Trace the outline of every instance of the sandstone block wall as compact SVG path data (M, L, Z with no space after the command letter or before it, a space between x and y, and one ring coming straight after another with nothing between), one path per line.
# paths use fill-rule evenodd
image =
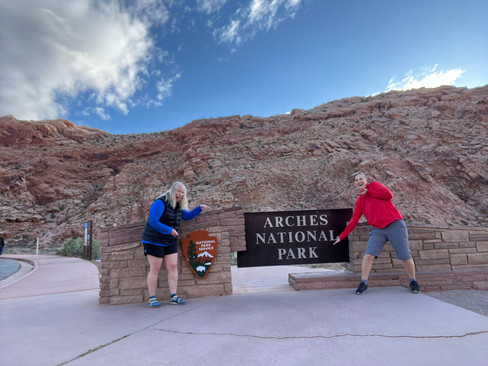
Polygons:
M451 271L483 269L488 269L488 228L442 227L425 227L409 226L408 230L410 249L418 272ZM361 273L361 264L369 236L369 226L359 225L350 236L350 261L348 269L356 273ZM388 242L379 256L375 259L371 273L375 273L403 271L403 267L400 261L396 259L396 254L392 246Z
M488 228L442 227L421 227L413 226L408 228L410 247L417 268L417 277L423 291L432 291L456 289L479 289L488 290ZM145 301L148 296L146 282L149 267L140 242L144 223L136 223L102 230L101 249L100 304L115 304L138 303ZM244 220L244 213L241 208L234 208L203 213L194 220L181 223L180 236L187 237L188 233L197 230L206 230L218 239L218 254L210 271L205 279L197 279L187 265L179 246L179 272L178 293L183 297L200 297L232 294L232 282L230 264L230 251L242 251L246 249ZM340 275L294 274L290 273L289 282L296 290L356 287L361 273L361 263L368 239L369 226L360 224L350 235L350 261L347 265L349 272ZM390 286L403 285L408 282L407 276L391 245L387 243L381 254L374 262L370 278L371 286ZM167 272L162 268L159 277L157 295L162 299L168 297Z
M416 266L417 278L422 291L437 291L463 289L469 289L488 290L488 228L442 227L408 227L410 247ZM369 227L361 224L350 235L350 261L347 265L349 271L339 275L289 274L289 282L296 290L317 289L348 288L355 288L360 280L361 276L361 263L368 239ZM388 242L380 255L374 261L369 281L370 286L408 286L408 276L392 247Z
M139 303L147 300L148 294L146 282L149 266L140 241L145 223L138 223L103 229L101 235L101 264L100 293L99 302L103 304L116 304ZM217 257L205 279L199 279L195 277L186 263L179 244L179 268L178 295L184 298L225 295L232 294L232 283L230 263L230 251L245 250L244 214L241 208L236 208L201 213L196 219L189 221L183 221L180 230L180 237L187 237L188 233L197 230L207 230L211 236L216 236L218 242ZM167 281L167 273L163 266L158 279L157 296L161 299L169 298L169 291Z

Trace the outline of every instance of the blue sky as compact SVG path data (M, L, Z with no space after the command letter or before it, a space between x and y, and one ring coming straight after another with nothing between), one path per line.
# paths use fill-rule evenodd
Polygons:
M0 2L0 115L10 114L19 119L34 120L61 118L116 134L155 132L177 128L196 119L243 115L265 117L289 112L295 108L308 109L333 100L356 96L366 96L387 91L447 85L471 88L488 84L488 0L443 0L379 1L349 0L337 1L315 0L195 0L191 1L161 0L117 1L79 0L66 2L59 0L7 0Z

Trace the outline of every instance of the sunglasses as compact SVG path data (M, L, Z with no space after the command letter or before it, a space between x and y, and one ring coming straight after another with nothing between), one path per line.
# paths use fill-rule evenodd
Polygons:
M358 171L354 173L353 172L352 177L356 177L354 176L359 175L363 173L360 171Z

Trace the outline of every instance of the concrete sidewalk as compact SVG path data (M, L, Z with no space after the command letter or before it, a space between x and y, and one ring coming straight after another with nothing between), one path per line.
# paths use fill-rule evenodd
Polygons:
M486 364L486 345L488 341L488 317L449 304L423 294L415 295L400 287L370 288L365 296L355 296L351 290L292 291L278 285L275 289L267 283L260 291L246 292L241 281L241 293L229 296L189 299L186 306L163 305L157 309L150 309L144 304L120 305L98 305L98 271L92 263L76 259L50 256L30 256L35 270L2 288L0 283L0 337L3 351L0 360L0 365L151 365L185 364L190 365L430 365ZM256 282L260 272L268 280L262 267L253 273Z
M0 282L0 289L4 288L0 293L0 299L12 298L74 292L88 290L99 289L99 276L97 267L89 262L77 258L54 256L18 255L2 255L2 259L0 259L0 267L3 259L12 260L17 259L21 265L21 269Z

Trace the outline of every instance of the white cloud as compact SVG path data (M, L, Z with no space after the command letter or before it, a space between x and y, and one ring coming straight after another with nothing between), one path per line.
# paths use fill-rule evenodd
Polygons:
M240 44L242 40L239 34L240 30L240 26L241 20L231 20L230 24L224 27L214 31L214 36L218 37L219 42L232 43Z
M151 22L164 22L168 19L163 7L159 12L154 11L155 1L146 0L137 6L137 13L145 15L137 18L119 7L118 2L81 0L60 3L56 0L17 0L0 2L0 41L3 50L0 55L0 114L11 114L20 119L34 119L57 118L67 113L67 105L83 93L90 93L95 106L91 110L105 120L108 116L103 108L115 108L127 114L131 103L130 99L145 81L147 65L151 58L154 45L148 30Z
M197 10L201 12L205 12L206 14L210 14L216 12L217 12L226 4L227 0L197 0Z
M174 82L180 78L182 74L178 73L174 77L167 79L163 78L159 81L157 83L157 87L158 93L157 98L160 102L161 101L172 95L172 90Z
M221 24L212 34L217 42L229 44L231 53L235 53L238 45L253 38L257 33L274 28L283 21L294 17L303 0L243 0L246 6L235 10L228 18L224 20L224 7L241 6L227 0L197 0L192 10L182 1L168 0L140 0L136 1L104 0L88 0L66 1L61 6L59 0L17 0L13 1L0 1L0 43L2 47L0 54L0 115L11 114L20 119L42 119L67 117L74 113L80 113L86 117L95 116L103 120L110 119L110 113L116 110L127 115L134 106L160 107L164 99L172 95L174 86L182 74L172 58L171 51L163 49L156 42L162 40L168 34L188 30L188 24L202 21L202 13L205 18L203 23L210 27ZM151 94L143 88L154 82L156 92ZM196 11L200 13L196 19L191 19L189 14ZM186 46L182 43L176 53Z
M111 118L105 111L105 109L101 107L88 107L83 110L82 115L87 116L91 116L89 115L95 114L101 118L103 120L110 120Z
M169 12L166 6L160 2L162 0L139 0L132 2L129 12L137 15L137 18L144 20L148 24L158 25L162 25L166 23L169 19Z
M437 63L433 68L425 70L410 70L400 82L395 82L393 78L388 83L387 91L396 90L407 90L425 87L426 88L433 88L445 85L453 85L457 79L459 79L465 71L461 69L453 69L445 71L436 71L438 66Z
M279 23L289 18L293 18L301 4L302 0L251 0L247 8L241 8L236 11L233 17L228 24L222 27L215 29L213 34L219 43L227 43L237 45L252 38L260 31L267 31L272 28L276 28Z

